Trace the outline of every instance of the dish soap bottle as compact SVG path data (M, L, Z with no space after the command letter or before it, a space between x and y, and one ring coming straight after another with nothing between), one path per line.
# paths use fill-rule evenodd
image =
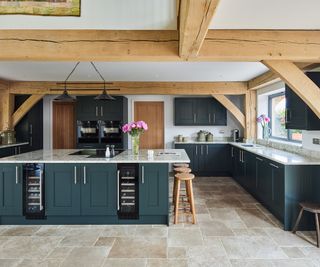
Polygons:
M106 146L105 156L106 158L110 158L110 150L109 146Z

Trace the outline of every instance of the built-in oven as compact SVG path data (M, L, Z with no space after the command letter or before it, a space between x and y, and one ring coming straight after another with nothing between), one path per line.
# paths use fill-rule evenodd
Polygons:
M100 121L100 136L101 144L108 145L115 145L115 147L120 148L118 147L122 148L123 144L123 137L121 129L121 122L119 121Z
M99 125L98 121L79 121L78 119L77 124L77 143L80 144L86 144L99 143Z

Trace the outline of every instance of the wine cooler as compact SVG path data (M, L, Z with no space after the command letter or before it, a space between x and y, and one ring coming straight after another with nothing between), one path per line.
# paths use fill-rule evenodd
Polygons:
M32 164L23 164L23 188L24 210L24 216L28 219L44 219L45 214L44 203L45 198L44 197L44 164Z
M117 180L118 192L117 196L118 208L118 219L138 219L139 217L138 189L139 189L139 164L118 164L118 175Z

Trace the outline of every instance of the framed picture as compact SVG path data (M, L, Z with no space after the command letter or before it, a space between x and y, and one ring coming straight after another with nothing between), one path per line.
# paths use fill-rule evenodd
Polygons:
M54 16L80 16L80 12L81 0L0 0L0 15L19 14L31 15Z

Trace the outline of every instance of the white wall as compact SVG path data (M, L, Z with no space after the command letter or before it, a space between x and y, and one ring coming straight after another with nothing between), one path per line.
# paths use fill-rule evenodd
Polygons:
M85 0L81 0L81 17L63 17L45 16L11 15L0 16L0 29L98 29L129 30L135 29L140 30L144 30L148 29L153 30L157 29L172 30L177 30L176 2L172 0Z
M213 133L214 137L231 137L231 130L236 128L241 130L241 135L243 135L243 129L236 119L228 112L228 116L227 118L228 122L228 126L174 126L174 96L165 96L167 95L160 96L156 96L149 95L145 96L126 96L128 99L128 108L129 112L128 117L129 121L134 120L134 101L164 101L165 121L165 144L166 148L172 148L174 137L180 134L186 136L195 138L198 131L203 130L207 130ZM131 140L129 140L129 147L131 147Z

